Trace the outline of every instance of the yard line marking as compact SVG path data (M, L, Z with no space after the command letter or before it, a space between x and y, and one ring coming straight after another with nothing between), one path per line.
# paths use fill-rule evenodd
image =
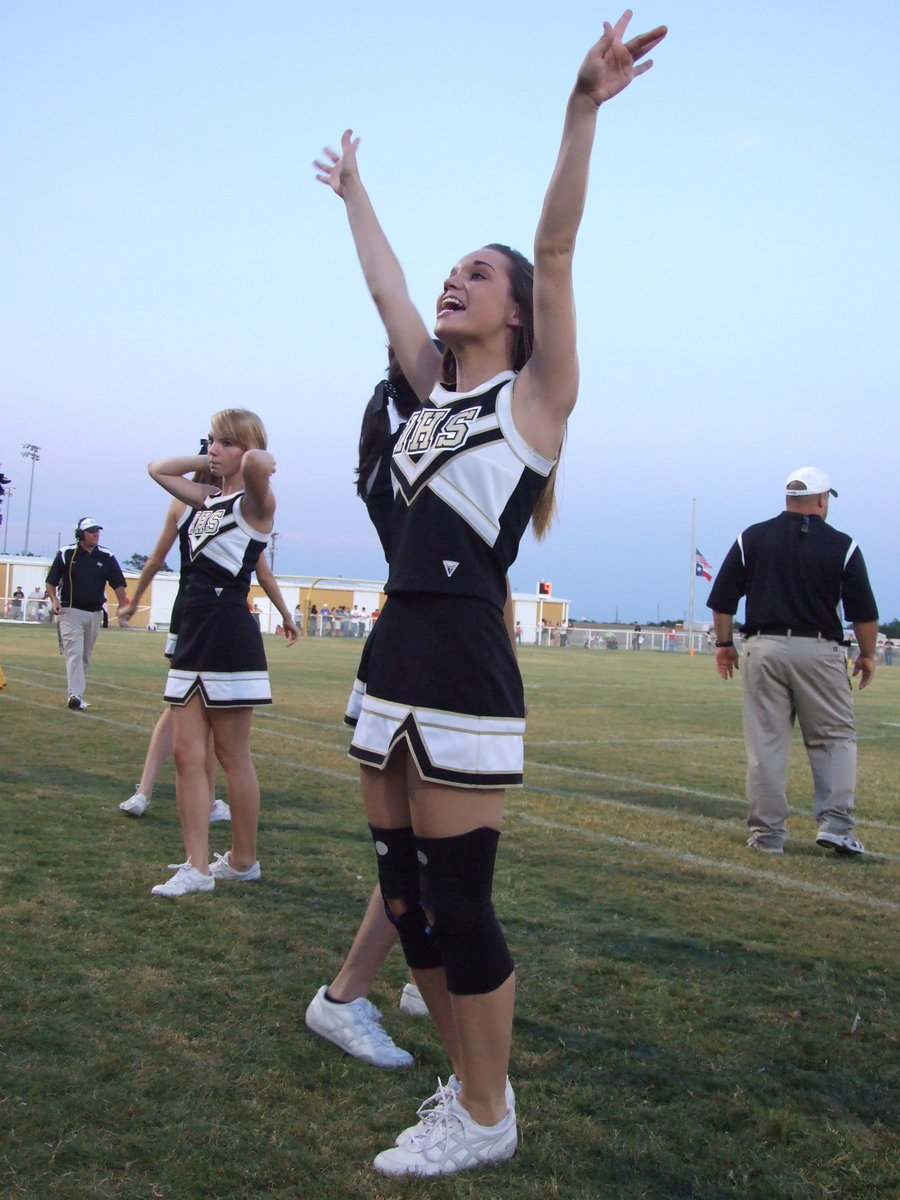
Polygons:
M706 792L678 785L614 775L575 767L526 761L525 766L531 771L539 768L622 784L661 794L670 793L696 799L708 799L742 807L747 803L743 797ZM592 803L652 816L664 816L688 823L711 826L727 819L706 816L585 793L540 786L525 779L524 790L540 795L557 796L577 801ZM263 727L264 722L273 718L259 714L263 720L254 722L253 731L285 741L322 748L322 741ZM145 732L145 726L88 711L79 713L80 719L95 721L126 729ZM56 704L47 704L4 692L2 700L59 713L69 712ZM900 826L858 816L856 822L858 827L889 832L900 832ZM339 752L346 749L346 727L320 723L340 737L338 745L326 748ZM334 775L324 769L303 764L301 769L314 772L320 770L329 777L345 779L359 779L352 775ZM809 817L813 815L812 811L791 806L789 812L792 816ZM281 762L276 756L268 755L270 761ZM264 757L255 747L254 756ZM285 761L285 765L295 767L299 765Z
M736 742L742 744L744 739L740 736L723 736L717 737L708 735L695 737L633 738L610 738L538 740L527 738L529 748L539 747L607 745L676 744L715 744Z
M569 766L561 764L540 762L526 759L524 764L528 770L536 771L540 769L566 774L584 776L591 779L599 779L662 792L671 792L676 794L693 796L698 798L725 801L735 803L746 803L742 797L702 791L674 784L658 783L631 777L626 777L597 771L593 769Z
M689 865L716 870L735 876L773 884L789 890L801 891L844 903L852 903L889 912L900 912L900 903L843 891L830 886L787 877L776 873L707 858L687 852L568 825L507 809L507 816L538 827L557 830L606 844L623 846L651 855L677 860ZM895 862L900 859L877 856Z
M673 793L699 799L708 799L742 806L746 805L745 797L707 792L678 785L608 774L582 768L546 763L537 763L526 760L525 766L531 771L539 768L624 784L659 793ZM621 802L585 793L564 791L533 784L526 780L525 786L526 790L590 801L596 803L620 804L627 807L628 802ZM900 826L857 816L856 823L871 828L897 832ZM789 815L805 817L813 816L814 811L790 805ZM651 806L642 806L631 802L632 807L651 813L662 811Z
M147 735L151 727L139 723L101 715L91 706L90 710L82 710L77 714L82 720L103 723L119 728L136 731ZM14 694L2 692L0 696L0 703L7 702L56 713L68 716L69 711L63 703L46 703ZM252 731L283 740L293 741L303 745L322 746L322 739L314 737L311 730L310 736L305 738L272 729L265 729L260 722L253 722ZM321 723L322 727L327 728L338 734L343 733L342 729L331 724ZM158 709L152 719L153 724L162 711ZM316 722L307 722L314 727ZM341 745L347 745L345 739Z

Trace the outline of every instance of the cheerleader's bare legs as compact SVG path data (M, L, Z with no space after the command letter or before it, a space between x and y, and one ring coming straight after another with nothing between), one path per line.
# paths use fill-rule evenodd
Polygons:
M237 872L248 870L257 860L257 837L260 806L260 789L250 750L250 734L253 712L252 706L232 708L207 709L207 718L214 734L216 756L226 775L228 803L231 809L231 824L232 842L229 865Z
M260 800L259 785L250 754L251 707L208 709L196 693L184 706L173 706L174 753L176 766L176 792L187 860L201 873L209 874L209 785L206 763L206 747L211 730L214 738L216 756L226 775L228 801L231 808L232 844L230 862L235 871L244 871L256 862L256 845Z

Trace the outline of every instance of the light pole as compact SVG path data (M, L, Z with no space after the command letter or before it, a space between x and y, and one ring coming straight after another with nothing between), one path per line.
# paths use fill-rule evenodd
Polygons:
M28 497L24 554L28 555L28 547L30 528L30 520L34 470L34 463L39 460L39 453L40 447L32 444L23 444L22 448L21 455L31 460L31 467Z
M7 554L7 545L11 504L11 499L16 489L11 485L6 488L6 510L4 522L3 554Z

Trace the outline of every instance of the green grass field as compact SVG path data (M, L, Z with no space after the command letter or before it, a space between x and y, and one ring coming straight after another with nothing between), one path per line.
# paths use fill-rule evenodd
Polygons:
M53 630L1 626L0 661L9 685L0 694L0 793L4 845L0 875L0 1196L41 1200L434 1197L600 1200L677 1197L870 1200L897 1195L900 975L899 669L883 669L856 701L860 736L859 835L873 853L846 861L815 848L808 766L798 743L791 766L792 838L782 859L750 854L745 845L739 681L719 681L709 656L521 649L529 710L526 788L510 794L495 899L518 965L519 993L511 1073L517 1092L521 1148L509 1165L435 1181L385 1181L368 1164L410 1120L447 1066L429 1022L408 1020L395 1007L406 969L394 951L372 994L393 1037L417 1057L411 1070L389 1073L364 1066L306 1031L302 1014L316 988L331 979L348 947L373 882L372 853L340 718L360 646L350 641L267 642L276 704L255 719L254 745L263 794L260 846L263 881L171 902L148 895L182 853L170 766L162 776L148 817L129 821L116 808L132 792L160 703L163 636L109 630L98 642L84 714L64 709L64 673ZM227 826L212 829L212 849L228 848Z

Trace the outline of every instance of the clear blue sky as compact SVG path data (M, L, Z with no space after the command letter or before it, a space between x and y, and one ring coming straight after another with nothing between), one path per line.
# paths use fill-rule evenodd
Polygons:
M447 267L465 251L494 240L528 251L553 162L566 98L582 55L618 11L580 2L353 3L48 0L0 0L3 47L2 346L0 468L15 481L7 547L23 548L29 465L20 444L37 443L30 550L50 554L83 514L95 516L120 559L153 547L167 502L144 471L148 459L194 448L215 409L239 404L262 414L278 464L278 571L383 578L383 558L351 486L359 414L384 366L384 336L362 284L340 202L314 179L310 161L348 125L361 134L360 168L422 310L430 313ZM558 525L542 546L527 538L510 579L520 591L549 578L577 617L647 621L687 614L691 502L697 500L697 545L716 568L739 529L779 511L786 472L808 462L826 467L840 494L830 518L862 544L884 619L900 615L900 568L895 544L898 339L898 154L900 4L886 0L857 11L827 0L656 1L635 11L633 30L670 25L652 70L601 111L588 207L575 264L583 383L564 454ZM695 615L703 618L708 585L699 580Z

